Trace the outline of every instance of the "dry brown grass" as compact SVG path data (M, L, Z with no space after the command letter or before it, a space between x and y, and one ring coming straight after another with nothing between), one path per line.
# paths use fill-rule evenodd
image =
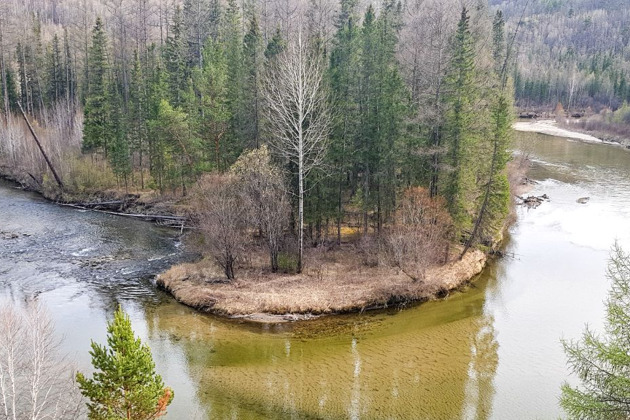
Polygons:
M205 311L230 316L250 315L263 313L272 314L323 314L338 313L385 307L404 302L427 300L442 296L466 283L482 270L487 257L480 251L469 252L462 261L452 261L443 266L430 268L424 281L414 281L399 270L385 266L367 267L357 260L357 251L351 246L331 251L309 250L306 261L308 265L302 274L294 275L273 274L260 268L266 256L253 255L250 262L253 268L241 269L233 282L224 282L221 269L207 259L195 264L182 264L173 267L158 277L158 285L173 294L177 300L187 305Z

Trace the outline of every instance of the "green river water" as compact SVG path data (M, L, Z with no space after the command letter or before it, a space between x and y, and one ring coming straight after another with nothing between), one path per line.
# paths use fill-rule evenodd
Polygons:
M630 151L607 145L582 143L530 133L517 133L516 150L534 161L529 176L539 182L530 194L546 194L552 199L536 209L518 208L518 221L511 227L506 246L507 257L491 264L471 287L444 300L398 310L321 318L313 321L276 325L256 325L199 314L179 304L154 287L152 276L174 262L193 258L180 248L176 232L118 217L54 206L33 195L15 190L8 184L0 184L0 231L20 233L17 239L0 239L0 302L21 302L35 296L47 305L64 340L63 348L83 370L89 370L89 339L104 342L106 320L119 303L130 313L135 331L151 346L159 372L176 393L168 419L529 419L554 419L563 415L557 403L561 383L570 379L559 339L579 337L585 323L600 329L604 312L603 302L609 283L604 274L608 251L616 238L630 250ZM577 198L590 196L588 204L577 204Z

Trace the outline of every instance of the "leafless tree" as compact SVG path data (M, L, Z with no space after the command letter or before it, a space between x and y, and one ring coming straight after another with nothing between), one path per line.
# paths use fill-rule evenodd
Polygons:
M247 217L247 211L238 179L233 175L214 175L205 175L199 182L199 188L197 192L195 215L196 214L198 227L204 235L206 244L210 253L223 269L227 278L232 281L235 277L235 269L238 262L242 257L247 239L245 228Z
M325 65L322 56L310 50L307 41L303 39L302 30L299 29L296 38L278 58L276 65L269 66L269 70L266 74L263 88L269 128L269 144L278 155L292 163L297 168L298 188L298 264L297 271L301 273L303 262L304 216L304 180L313 169L321 165L328 142L331 125L331 115L328 107L327 92L323 78Z
M272 272L278 272L278 255L280 248L280 243L288 224L290 213L290 204L288 199L283 175L279 168L272 164L267 147L264 145L259 148L243 154L233 166L231 170L238 178L243 191L248 211L248 216L250 223L260 230L265 239L270 255L270 260Z
M397 267L415 281L423 279L426 268L434 264L445 261L447 256L449 241L448 234L452 223L450 217L445 209L445 204L443 198L431 198L429 192L418 186L405 191L398 209L396 224L388 229L383 237L384 244L383 248L391 265Z
M30 303L26 310L21 310L12 304L4 305L0 312L0 418L16 420L21 419L37 420L42 419L71 419L80 418L83 413L83 403L81 395L74 383L73 366L59 354L60 341L56 339L53 324L43 307L36 303Z

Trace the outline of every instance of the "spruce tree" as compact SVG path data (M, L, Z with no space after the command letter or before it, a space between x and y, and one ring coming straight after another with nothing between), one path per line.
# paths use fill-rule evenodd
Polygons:
M101 18L99 17L92 32L92 43L89 53L89 77L84 114L83 149L86 152L93 152L102 148L107 155L109 133L108 128L107 77L108 68L107 53L107 40L106 35Z
M148 140L147 125L147 121L149 117L147 106L147 96L145 79L144 75L137 51L135 51L134 56L129 93L129 110L126 116L128 131L129 145L132 152L131 160L133 161L133 155L137 155L140 174L141 189L144 189L144 161Z
M478 142L478 134L474 125L478 95L476 80L477 76L475 64L475 43L471 33L467 9L463 8L454 38L452 59L446 82L448 91L446 100L448 108L445 120L445 138L448 148L448 163L450 167L445 193L449 210L455 224L456 234L458 238L465 232L472 228L472 220L476 198L475 171L475 152Z
M334 115L333 130L327 158L329 163L335 169L335 177L329 179L330 188L336 209L334 215L336 220L337 236L337 244L341 245L341 228L344 212L344 190L352 185L347 185L349 180L348 173L352 170L354 143L359 130L358 107L357 98L359 87L358 69L359 59L359 38L360 34L356 12L356 0L341 0L341 10L336 23L337 29L333 41L333 47L330 57L329 76L331 87L333 106L337 111Z
M228 145L227 151L231 152L227 162L231 165L238 157L247 143L245 136L246 114L245 106L243 99L245 72L243 57L243 42L241 16L238 5L235 0L228 0L228 5L225 11L222 38L226 53L226 59L228 70L227 99L227 103L230 115L230 119L229 130L225 137L225 141Z
M90 354L95 371L91 379L86 378L82 373L78 373L76 378L82 393L88 400L88 417L92 420L113 420L122 419L146 420L158 418L164 415L173 398L173 391L164 385L162 378L156 372L150 348L134 336L129 317L120 307L114 315L114 319L108 323L107 344L102 346L92 341Z
M286 41L283 39L281 31L278 27L272 37L267 44L264 54L268 62L272 61L276 57L286 48Z
M244 72L242 104L243 110L243 120L242 135L248 146L258 148L260 141L259 135L260 125L260 75L262 63L262 39L256 15L253 15L249 23L249 28L243 39L243 60Z
M169 28L169 33L166 42L163 55L166 72L168 76L167 81L168 81L169 101L173 107L183 106L183 94L187 89L188 78L186 57L187 53L183 32L183 26L181 9L177 5L172 22Z

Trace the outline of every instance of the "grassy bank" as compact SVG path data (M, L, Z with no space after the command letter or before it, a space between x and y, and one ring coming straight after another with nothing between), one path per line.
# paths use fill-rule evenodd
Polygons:
M487 261L486 255L477 249L467 253L461 261L456 258L445 265L432 267L427 270L423 280L415 281L401 271L385 266L367 267L359 257L360 253L353 245L347 245L335 250L310 249L307 256L309 264L301 274L274 274L261 270L251 269L241 273L236 280L229 282L223 280L221 272L212 261L205 259L198 263L177 265L157 277L157 285L171 293L179 302L205 312L232 317L241 317L256 321L276 321L300 319L318 315L361 311L445 297L452 291L466 284L481 272ZM257 260L262 255L253 255Z

